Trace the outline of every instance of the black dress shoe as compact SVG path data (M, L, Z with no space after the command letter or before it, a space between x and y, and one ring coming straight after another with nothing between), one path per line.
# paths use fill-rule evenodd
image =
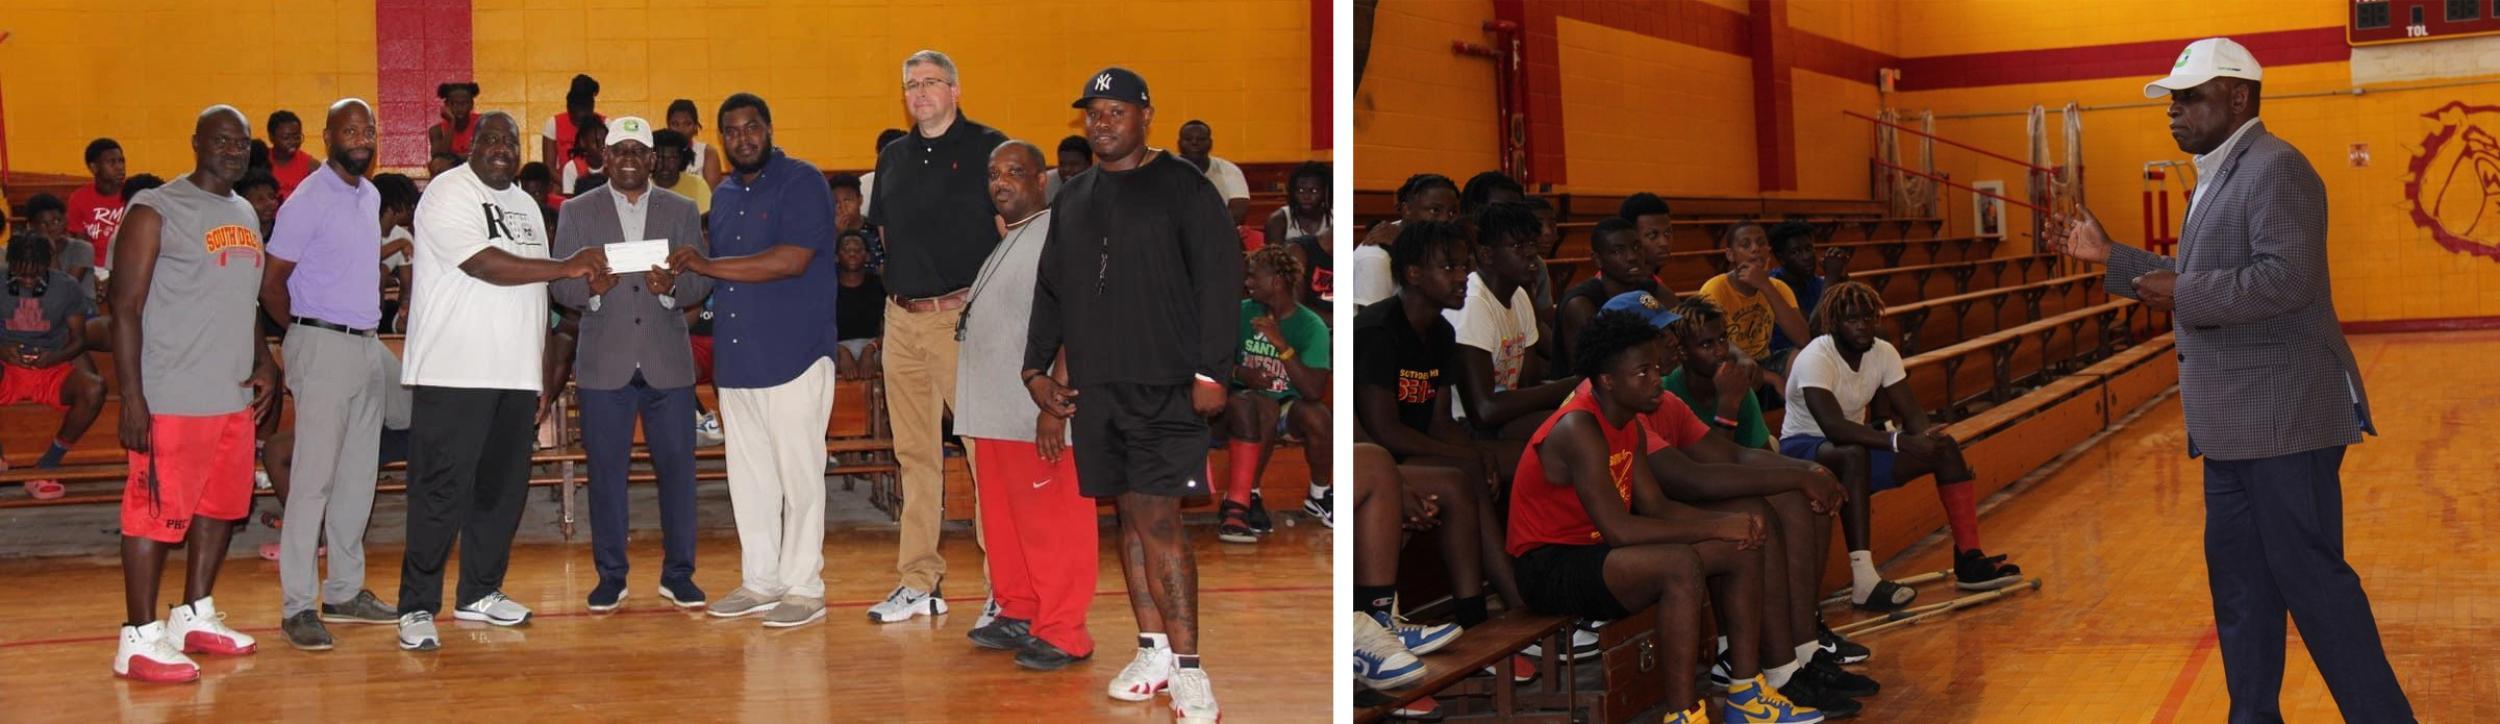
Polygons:
M1015 663L1025 668L1040 671L1053 671L1067 666L1072 663L1090 658L1090 653L1082 656L1072 655L1041 639L1029 637L1029 644L1015 656Z
M1030 624L1026 621L1001 617L993 620L989 625L973 629L967 633L967 638L976 645L988 649L1007 651L1023 650L1033 638L1030 633Z

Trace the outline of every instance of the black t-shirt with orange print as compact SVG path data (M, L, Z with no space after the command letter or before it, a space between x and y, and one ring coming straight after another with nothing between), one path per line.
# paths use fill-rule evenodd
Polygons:
M1420 335L1405 317L1403 307L1396 296L1365 307L1356 317L1354 332L1356 343L1356 385L1386 387L1396 393L1399 422L1418 431L1431 431L1435 404L1445 383L1442 372L1456 345L1454 331L1442 315L1434 314L1427 328Z

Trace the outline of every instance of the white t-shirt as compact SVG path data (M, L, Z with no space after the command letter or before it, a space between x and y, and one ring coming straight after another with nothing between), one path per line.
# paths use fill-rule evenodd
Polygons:
M1538 327L1529 291L1524 287L1514 289L1507 306L1497 298L1479 273L1470 273L1467 282L1467 295L1462 308L1442 312L1454 329L1457 343L1489 352L1494 366L1494 389L1498 392L1513 388L1518 381L1528 349L1538 341Z
M1384 246L1377 245L1361 245L1352 254L1352 296L1355 306L1366 306L1395 295L1398 289L1392 269L1392 257Z
M478 180L471 166L463 165L435 178L416 208L412 283L416 302L410 310L402 382L409 385L483 389L540 391L543 349L549 326L548 296L544 282L500 287L472 276L458 268L463 262L489 246L528 259L549 259L549 237L535 201L516 182L498 191Z
M1243 173L1237 165L1223 158L1210 156L1208 167L1204 174L1225 199L1250 199L1250 191Z
M387 245L394 241L414 239L406 226L394 226L383 239L383 244ZM406 253L400 252L383 259L381 263L385 270L395 270L408 262Z
M1821 335L1797 353L1787 373L1785 394L1788 412L1783 421L1780 437L1799 436L1827 437L1814 419L1804 399L1804 388L1815 387L1831 391L1848 421L1865 424L1870 402L1882 388L1902 381L1906 376L1902 360L1893 345L1879 338L1862 356L1858 366L1852 369L1843 358L1831 335Z
M868 218L870 202L874 197L873 190L876 174L873 170L859 176L861 197L860 212L862 220Z

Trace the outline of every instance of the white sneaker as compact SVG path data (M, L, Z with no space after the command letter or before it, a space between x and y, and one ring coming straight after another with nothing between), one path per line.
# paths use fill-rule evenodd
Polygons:
M398 641L401 649L413 651L431 651L439 648L439 640L432 612L416 611L403 614L398 619Z
M1426 668L1404 644L1399 636L1382 627L1376 618L1357 612L1354 616L1354 647L1355 671L1358 680L1377 691L1409 686L1426 675Z
M174 648L167 639L165 622L157 621L141 627L122 626L113 668L116 677L152 683L169 683L193 681L199 677L199 670L195 662Z
M700 445L706 447L723 444L725 437L717 412L698 415L695 429Z
M217 655L247 655L256 652L256 640L252 637L229 628L223 622L224 616L215 610L212 598L202 598L188 605L173 608L167 624L167 644L179 646L184 653L203 653Z
M272 490L275 486L265 470L255 470L254 475L255 490Z
M532 614L531 610L497 591L469 604L461 606L455 611L455 618L459 620L485 622L500 626L514 626L526 622Z
M1601 641L1597 629L1607 623L1602 621L1581 621L1572 634L1571 639L1571 649L1567 654L1568 659L1574 661L1584 661L1597 656L1601 653L1600 646ZM1521 653L1531 658L1542 658L1542 644L1533 644L1522 649Z
M996 619L1000 610L994 594L986 600L981 613L974 623L973 628L977 629L986 627Z
M941 597L904 586L898 586L885 600L869 609L868 614L871 621L877 623L899 623L921 615L935 616L946 613L948 609L946 602Z
M1201 669L1179 669L1173 674L1171 682L1171 708L1177 724L1217 724L1221 718L1219 709L1212 692L1211 683L1206 673Z
M1108 695L1115 699L1126 701L1147 701L1167 688L1176 668L1176 657L1169 648L1139 648L1135 658L1116 675L1107 688Z

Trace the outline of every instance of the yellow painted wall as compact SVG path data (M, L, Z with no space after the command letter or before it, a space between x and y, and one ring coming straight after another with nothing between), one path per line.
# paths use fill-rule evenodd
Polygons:
M2221 0L2186 4L2164 0L2094 0L2087 2L2051 2L2044 0L1918 0L1880 3L1896 19L1899 47L1890 51L1902 56L1929 56L2087 46L2336 26L2343 24L2349 2L2277 2L2265 0Z
M778 144L826 169L873 166L873 139L882 130L910 125L901 103L901 62L919 48L939 49L953 58L961 72L964 110L970 117L1047 147L1077 130L1077 113L1069 106L1092 73L1107 65L1125 65L1147 78L1158 111L1150 143L1169 148L1184 120L1204 119L1215 128L1216 154L1239 162L1277 162L1326 157L1309 149L1309 5L1299 0L956 0L945 2L771 3L749 0L475 0L473 24L481 108L504 108L526 114L533 128L561 110L570 76L584 71L601 80L601 112L642 114L659 121L670 99L691 98L704 110L706 142L717 142L712 113L728 94L743 91L761 94L773 107Z
M1652 191L1665 195L1751 193L1757 186L1751 59L1567 18L1557 19L1564 130L1571 189L1580 192Z
M1900 43L1902 6L1919 4L1900 2L1869 2L1861 0L1795 0L1788 3L1787 22L1795 31L1813 34L1884 53L1896 55L1901 53Z
M225 0L215 3L174 0L121 0L105 3L54 0L8 0L0 4L0 30L13 34L0 48L0 89L5 89L8 153L14 171L86 175L82 150L96 136L114 137L123 145L131 174L152 173L168 178L192 168L188 139L198 112L216 103L235 105L252 121L255 136L270 111L287 108L308 119L306 149L322 154L319 132L321 110L345 95L373 99L376 92L374 11L371 2L315 0Z
M1412 173L1441 173L1462 181L1474 173L1498 166L1494 70L1490 60L1454 54L1451 41L1487 42L1480 24L1495 17L1490 0L1393 0L1379 4L1374 17L1373 37L1363 79L1352 98L1355 186L1366 189L1395 189Z
M2261 116L2271 131L2301 150L2322 175L2329 197L2329 252L2338 312L2347 322L2500 315L2500 266L2491 259L2448 252L2411 221L2404 186L2408 163L2436 124L2420 117L2454 100L2490 105L2500 85L2415 90L2381 86L2364 95L2296 96L2351 87L2348 62L2266 67L2266 100ZM2236 3L2224 3L2211 14L2181 19L2174 5L2124 2L2093 6L2099 22L2083 23L2059 10L2030 17L2002 16L1999 2L1903 3L1903 45L1919 53L1951 53L2141 41L2187 36L2329 26L2342 22L2338 6L2302 7L2266 3L2264 13ZM2189 159L2168 136L2164 106L2086 111L2083 131L2087 202L2116 238L2140 246L2143 230L2141 165L2148 161ZM2089 107L2145 103L2141 85L2168 70L2154 66L2141 77L1914 92L1896 95L1894 105L1905 110L1932 109L1940 114L2019 110L2036 103L2055 109L2072 100ZM1939 120L1938 133L2020 157L2026 145L2022 117ZM1939 149L1938 164L1958 180L2003 179L2018 198L2024 183L2015 167L1952 149ZM1956 191L1945 197L1956 228L1968 233L1971 195ZM1946 16L1992 19L1987 33L1970 33L1925 21ZM2355 168L2348 158L2351 144L2367 144L2372 156L2367 167ZM2011 229L2027 233L2031 220L2021 209L2008 209ZM2170 222L2175 235L2182 209L2174 194ZM2487 244L2500 244L2500 232L2485 230ZM2062 141L2052 142L2053 157L2062 158ZM2007 245L2008 251L2030 249L2028 242ZM2486 122L2486 131L2500 132L2500 123ZM2061 128L2051 112L2052 138ZM2499 73L2478 80L2500 81Z

